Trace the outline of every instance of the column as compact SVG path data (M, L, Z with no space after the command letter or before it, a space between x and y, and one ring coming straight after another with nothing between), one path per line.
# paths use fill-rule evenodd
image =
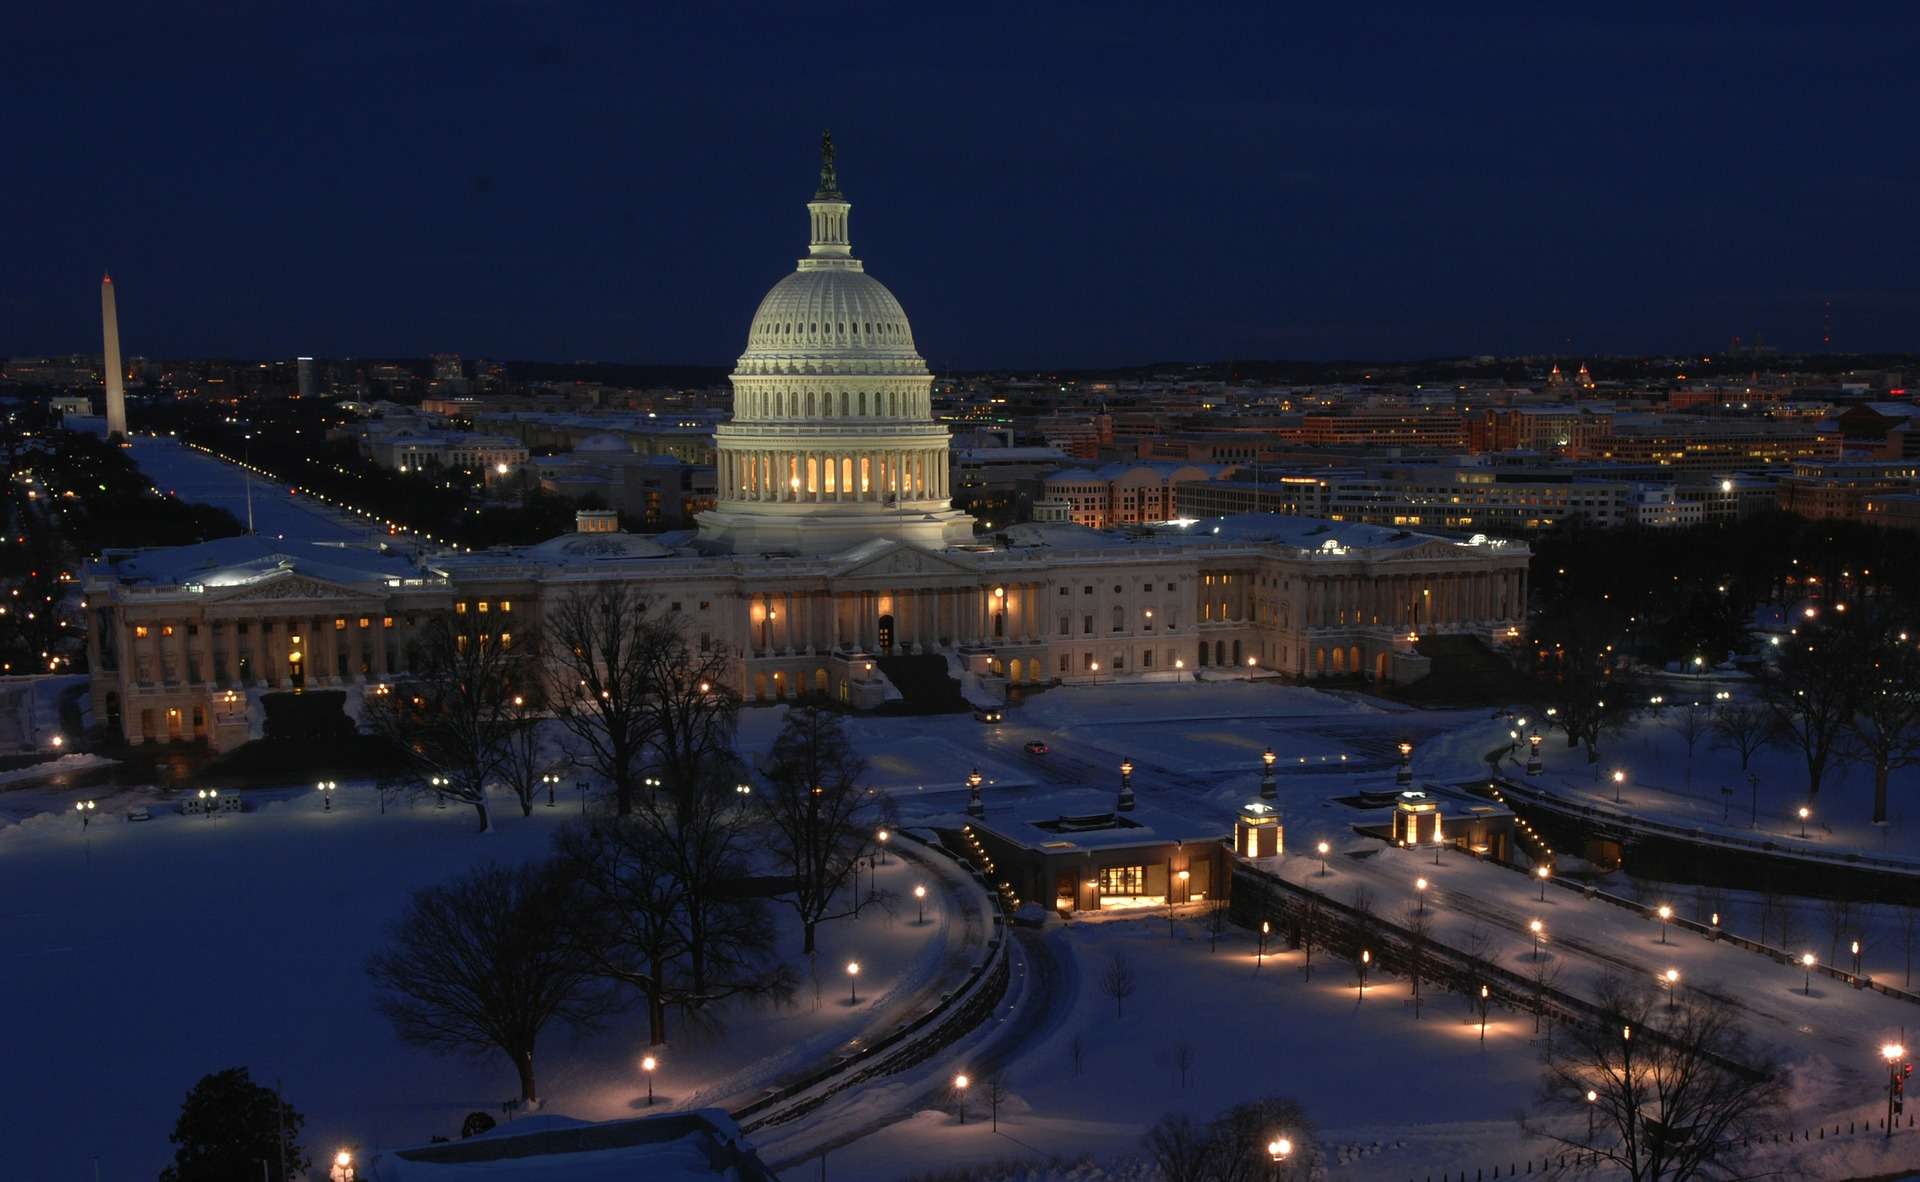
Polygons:
M223 671L226 685L230 687L238 687L239 673L238 637L236 621L225 621L226 634L224 646Z

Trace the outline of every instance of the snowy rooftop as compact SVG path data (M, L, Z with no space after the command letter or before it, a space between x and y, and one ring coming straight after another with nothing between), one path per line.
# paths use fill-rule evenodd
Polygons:
M1160 845L1170 842L1224 842L1229 835L1222 826L1141 803L1130 813L1115 812L1116 793L1090 791L1055 793L1043 801L998 808L990 807L986 816L969 822L1023 848L1050 853Z
M350 585L381 582L394 578L420 578L424 572L408 552L367 545L296 541L253 535L243 535L183 546L134 550L109 550L89 568L89 574L128 585L224 587L242 585L291 569L326 581Z

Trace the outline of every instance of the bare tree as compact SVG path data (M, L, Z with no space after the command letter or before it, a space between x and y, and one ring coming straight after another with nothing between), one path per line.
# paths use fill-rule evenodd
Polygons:
M550 774L556 765L548 749L543 729L543 713L538 704L539 686L529 684L511 698L507 724L503 729L496 775L510 790L521 807L523 816L531 815L545 775Z
M1416 901L1409 901L1406 906L1399 924L1407 934L1405 953L1406 969L1410 979L1411 994L1416 1021L1420 1016L1423 1001L1422 984L1427 962L1433 917Z
M995 1070L988 1075L983 1084L983 1090L990 1109L991 1130L997 1131L997 1108L1010 1096L1010 1085L1003 1070Z
M1734 1004L1704 991L1688 991L1670 1011L1647 984L1611 978L1599 983L1595 999L1605 1018L1568 1027L1559 1045L1548 1053L1541 1086L1544 1115L1570 1117L1594 1113L1602 1129L1590 1146L1560 1120L1522 1118L1525 1131L1580 1151L1599 1168L1617 1169L1635 1182L1672 1182L1738 1171L1746 1142L1782 1106L1785 1084L1738 1024ZM1598 1094L1594 1102L1586 1100L1589 1089Z
M771 829L771 851L791 885L787 896L803 924L805 952L814 953L817 925L852 913L852 903L833 911L835 896L851 875L871 836L868 797L856 782L866 768L848 743L839 715L814 706L792 707L772 748L766 775L768 790L755 796Z
M1683 741L1686 748L1685 782L1690 788L1695 754L1698 743L1708 733L1711 724L1710 713L1702 703L1690 700L1678 709L1670 713L1670 725Z
M1839 946L1845 940L1849 940L1858 928L1855 912L1856 902L1842 896L1825 899L1822 905L1830 941L1829 952L1825 964L1839 964Z
M650 1044L667 1042L666 1011L673 999L673 974L687 947L679 916L685 893L672 868L672 858L652 828L625 816L585 824L569 824L556 836L558 863L577 885L580 905L566 917L564 927L572 945L599 975L640 991L647 1004Z
M1303 980L1311 981L1311 965L1314 942L1317 935L1321 918L1318 894L1309 893L1301 908L1299 920L1299 929L1303 953Z
M1530 962L1529 976L1533 995L1533 1006L1536 1020L1535 1033L1541 1033L1544 1023L1551 1043L1551 1011L1548 1004L1548 995L1556 990L1561 974L1560 961L1551 957L1542 957Z
M523 673L523 661L502 635L471 611L436 617L413 642L409 665L413 672L390 687L392 691L369 698L368 717L375 729L392 741L418 777L440 795L475 807L481 833L492 830L485 790L498 771L515 723L513 700Z
M1195 1052L1191 1042L1182 1041L1175 1046L1172 1057L1179 1087L1183 1089L1187 1087L1191 1070L1194 1064Z
M733 764L733 744L741 698L726 679L734 667L731 655L724 647L710 644L698 649L689 642L673 613L653 620L637 653L650 723L647 729L648 759L670 792L695 792L706 771L716 764Z
M1142 1142L1144 1150L1163 1182L1211 1182L1212 1176L1214 1149L1211 1131L1207 1126L1182 1113L1165 1115L1149 1128Z
M552 711L574 740L580 761L593 769L612 788L618 814L631 812L657 719L648 679L653 651L661 642L664 627L650 615L651 601L630 582L614 582L572 592L559 600L549 614L547 629L551 686L547 698Z
M1764 703L1752 700L1734 701L1730 699L1713 712L1712 731L1715 746L1735 750L1739 754L1742 773L1747 771L1753 756L1778 740L1777 725L1771 711Z
M1317 1175L1320 1162L1316 1129L1300 1104L1292 1099L1275 1097L1238 1104L1216 1118L1208 1127L1212 1144L1210 1178L1215 1182L1302 1182ZM1281 1162L1275 1162L1267 1147L1279 1135L1290 1141L1290 1149Z
M587 1029L618 1007L562 932L564 919L571 909L565 879L546 863L506 867L487 863L448 883L416 891L384 948L369 958L366 971L381 992L377 1003L402 1040L441 1051L477 1054L494 1048L508 1055L519 1075L522 1101L537 1102L534 1068L535 1043L542 1030L556 1018Z
M1112 953L1099 979L1101 991L1116 1002L1116 1018L1123 1017L1124 1002L1137 991L1137 977L1129 959L1122 952Z
M1872 823L1883 824L1888 820L1888 786L1892 773L1920 763L1920 650L1911 638L1914 633L1886 620L1881 612L1862 613L1852 645L1853 658L1847 662L1863 676L1853 713L1847 719L1843 747L1844 756L1870 769L1874 784Z
M1808 799L1815 799L1853 713L1858 687L1858 670L1849 669L1840 635L1834 630L1810 621L1782 644L1777 667L1760 682L1761 695L1785 741L1801 754L1808 780Z

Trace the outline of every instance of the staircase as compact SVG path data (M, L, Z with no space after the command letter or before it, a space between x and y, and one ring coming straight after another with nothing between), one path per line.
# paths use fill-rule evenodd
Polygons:
M960 683L949 675L946 657L934 654L882 656L877 658L877 665L902 696L900 700L887 702L877 709L876 713L917 715L966 712L972 708L962 695Z

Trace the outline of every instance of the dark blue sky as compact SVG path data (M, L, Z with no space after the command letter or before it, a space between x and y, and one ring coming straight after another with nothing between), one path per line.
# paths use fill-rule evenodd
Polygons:
M819 129L834 129L858 254L904 301L923 352L939 368L1120 363L1172 358L1414 356L1517 352L1614 353L1720 349L1734 333L1814 349L1830 296L1836 349L1920 349L1919 20L1912 5L1727 5L1723 16L1674 15L1708 5L1606 6L1584 16L1544 3L1496 16L1490 6L915 5L331 4L19 5L0 51L9 161L0 185L0 352L97 351L97 275L115 272L126 351L154 355L416 355L443 349L481 357L727 363L740 351L754 303L803 250Z

